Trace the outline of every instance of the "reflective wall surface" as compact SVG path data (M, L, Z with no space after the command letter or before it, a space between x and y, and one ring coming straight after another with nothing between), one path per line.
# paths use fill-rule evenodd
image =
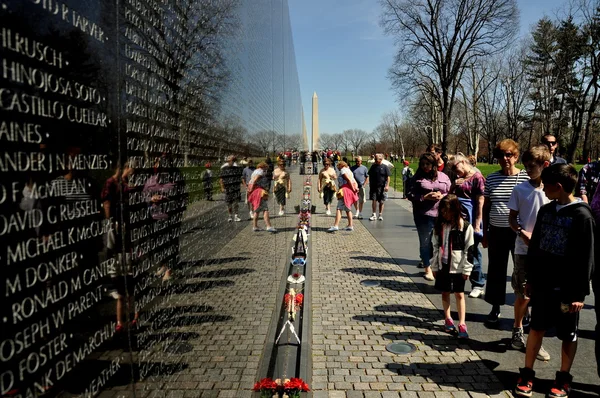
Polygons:
M178 327L227 320L222 314L205 315L211 308L200 306L188 309L195 317L179 318L182 294L206 295L214 284L176 284L173 280L212 260L212 255L225 247L245 225L227 223L223 201L216 201L222 177L224 183L240 181L242 167L221 170L226 155L264 159L266 153L287 149L285 137L302 134L301 100L287 2L276 0L3 0L0 6L0 298L0 395L14 397L95 396L128 396L139 381L172 375L167 381L184 381L177 373L188 364L164 358L191 350L186 341L196 333ZM210 343L199 351L211 351Z

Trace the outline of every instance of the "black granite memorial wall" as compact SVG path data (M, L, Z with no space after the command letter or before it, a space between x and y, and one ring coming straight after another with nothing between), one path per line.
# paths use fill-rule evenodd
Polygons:
M18 397L94 396L115 385L127 390L139 380L175 372L180 363L165 363L152 358L158 342L166 352L185 350L185 334L168 331L177 325L164 304L177 295L180 285L164 283L223 247L240 229L226 228L225 205L211 203L219 187L220 167L228 155L258 159L285 146L285 137L301 133L302 122L300 93L286 0L1 0L0 5L0 351L0 396ZM140 323L146 326L131 333Z

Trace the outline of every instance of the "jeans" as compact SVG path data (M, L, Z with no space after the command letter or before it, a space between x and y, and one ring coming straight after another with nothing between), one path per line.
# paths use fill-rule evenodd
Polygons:
M418 232L419 242L420 257L425 267L429 267L431 258L431 234L433 230L435 223L436 218L431 216L424 215L413 213L414 220L417 231Z
M504 305L506 300L506 281L508 266L509 254L514 254L516 234L510 227L496 227L490 226L488 233L488 267L487 282L485 294L485 301L492 305Z
M482 239L482 235L476 234L474 236L474 249L473 268L469 278L472 288L477 287L484 287L485 281L483 274L482 267L482 253L479 245Z

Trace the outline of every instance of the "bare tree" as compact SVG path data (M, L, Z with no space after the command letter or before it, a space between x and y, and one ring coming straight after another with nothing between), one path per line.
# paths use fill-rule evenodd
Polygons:
M418 75L433 88L439 101L442 124L442 148L446 152L450 127L450 120L458 85L466 65L470 65L476 58L491 55L503 50L512 40L518 29L518 9L515 0L380 0L383 7L380 23L387 34L395 37L398 49L394 64L390 71L390 75L393 85L397 88L414 89L414 76Z
M344 131L343 134L345 136L345 140L348 144L348 145L352 150L355 154L358 154L361 147L366 141L368 137L368 133L366 131L359 129L350 129Z

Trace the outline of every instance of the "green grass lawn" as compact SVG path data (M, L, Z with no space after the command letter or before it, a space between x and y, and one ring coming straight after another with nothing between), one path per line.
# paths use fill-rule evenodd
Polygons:
M403 191L402 177L402 173L403 165L400 161L394 163L394 168L392 171L391 181L391 185L394 186L397 191ZM477 165L477 167L485 177L486 177L493 172L497 171L501 168L496 164L491 165L486 163L481 163ZM410 163L410 167L416 172L418 165L418 161ZM578 173L584 165L582 164L576 164L575 167L577 169ZM520 169L524 168L522 164L517 164L516 167Z

